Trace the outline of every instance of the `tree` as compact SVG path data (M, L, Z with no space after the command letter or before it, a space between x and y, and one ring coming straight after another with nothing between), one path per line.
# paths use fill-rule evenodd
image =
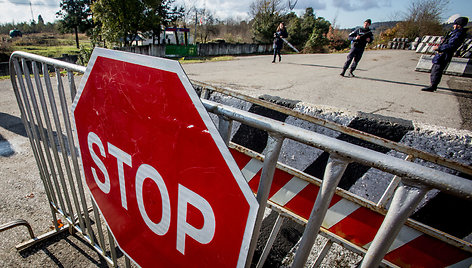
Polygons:
M56 13L56 16L62 19L62 23L64 28L74 31L76 39L76 45L78 49L79 47L78 31L84 32L92 27L92 23L90 5L90 0L62 0L60 4L61 10Z
M211 11L204 8L200 10L200 17L199 15L200 21L200 26L198 32L200 42L205 43L213 36L214 37L219 33L219 29L217 26L218 21L213 15Z
M261 43L268 43L272 42L274 33L278 25L282 20L284 9L282 6L282 0L256 0L250 5L251 14L253 17L253 21L252 30L254 37L254 41Z
M41 15L38 15L38 25L44 25L44 20Z
M92 10L94 21L100 29L94 33L98 34L111 43L122 43L126 46L130 45L138 36L139 32L148 30L150 27L146 27L145 6L143 2L139 0L98 0L93 3L91 8Z
M302 23L301 25L302 31L309 33L311 33L313 29L315 26L316 21L316 17L314 11L312 7L307 7L304 14L302 17Z
M293 45L298 48L302 48L306 42L308 38L308 33L304 31L303 30L301 26L303 20L301 18L295 17L296 18L292 18L289 22L289 25L287 26L287 30L289 34L288 41Z
M304 47L310 36L313 31L314 26L315 28L316 18L312 7L307 7L305 12L301 18L293 17L289 20L289 24L287 28L289 35L289 40L294 46L299 47Z
M167 27L174 23L183 16L184 12L184 7L173 7L174 0L143 0L144 6L145 25L152 34L153 40L153 45L155 42L155 38L157 35L158 43L160 45L160 36L162 29Z
M329 47L330 49L338 51L338 50L342 50L349 47L350 42L348 39L348 33L347 31L338 29L336 26L331 25L329 28L329 33L328 31L327 37L329 41Z
M326 20L322 17L319 17L315 19L312 32L308 40L305 45L304 50L308 52L323 52L324 48L329 42L327 35L329 31L331 24L330 22Z
M420 37L426 35L443 35L443 29L441 23L441 18L449 3L449 0L414 0L410 5L403 21L399 23L398 27L397 36L402 37L407 37L411 40L417 37Z

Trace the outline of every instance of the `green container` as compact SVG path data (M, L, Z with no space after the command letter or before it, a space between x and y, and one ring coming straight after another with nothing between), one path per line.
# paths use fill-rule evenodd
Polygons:
M197 46L195 45L186 45L188 46L182 45L166 45L166 51L165 49L166 56L176 56L180 57L187 56L197 56Z

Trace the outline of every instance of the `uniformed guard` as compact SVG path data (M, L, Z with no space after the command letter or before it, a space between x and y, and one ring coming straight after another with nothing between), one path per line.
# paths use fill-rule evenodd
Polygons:
M343 72L339 75L344 76L347 69L348 69L351 64L350 73L349 71L350 76L354 77L353 73L357 66L362 56L367 43L371 43L373 40L373 35L370 29L371 21L372 20L368 19L364 23L364 28L359 28L350 33L348 38L351 42L351 49L347 57L347 59L343 67ZM354 59L354 62L352 64L351 63Z
M429 87L422 88L422 91L426 91L433 92L437 90L437 87L440 82L443 72L450 61L451 61L455 51L458 49L465 39L467 31L464 27L468 24L468 18L464 17L459 17L454 21L453 30L445 36L444 40L440 45L435 47L436 54L432 60L433 64L432 66L430 78L431 84Z

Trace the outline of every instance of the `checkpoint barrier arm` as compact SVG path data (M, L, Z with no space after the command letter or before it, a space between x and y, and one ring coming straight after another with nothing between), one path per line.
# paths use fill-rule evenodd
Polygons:
M284 38L281 38L287 45L295 51L295 52L300 53L300 51L289 42Z

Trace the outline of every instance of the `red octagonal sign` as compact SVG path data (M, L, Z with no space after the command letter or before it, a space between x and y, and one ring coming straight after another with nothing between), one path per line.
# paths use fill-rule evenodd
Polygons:
M242 267L245 263L258 205L254 196L184 72L178 62L159 58L95 48L72 106L86 184L120 247L130 258L143 267L157 266L180 267Z

